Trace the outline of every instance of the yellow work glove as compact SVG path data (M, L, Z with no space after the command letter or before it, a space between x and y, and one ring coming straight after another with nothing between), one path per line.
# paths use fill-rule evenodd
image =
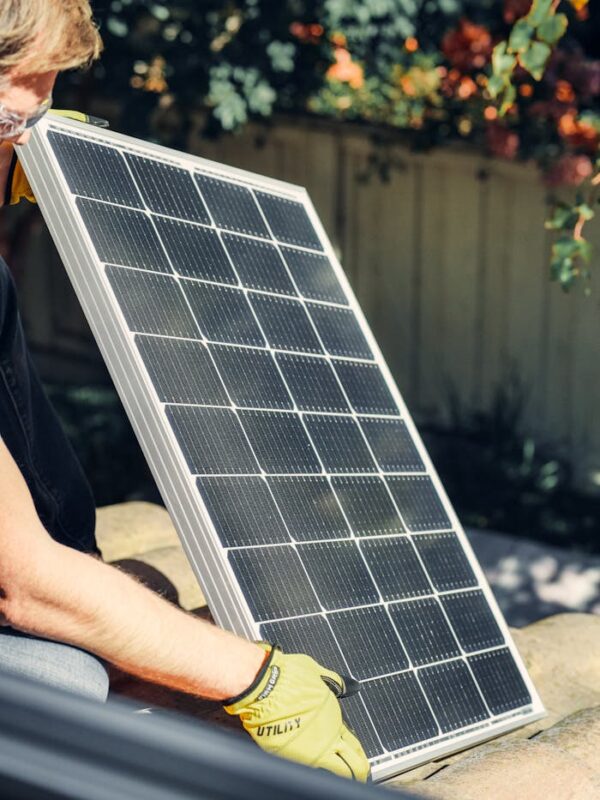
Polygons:
M4 205L13 205L18 203L23 199L33 203L37 202L36 201L26 176L14 150L7 180L4 201ZM90 116L84 113L75 111L54 109L48 112L48 113L73 119L100 127L108 127L108 122L99 118Z
M359 741L344 723L338 699L358 691L359 684L321 666L309 656L296 654L284 654L278 647L273 647L266 663L253 684L245 694L227 701L224 708L229 714L239 716L244 728L263 750L313 767L325 769L345 777L365 782L370 772L368 760Z

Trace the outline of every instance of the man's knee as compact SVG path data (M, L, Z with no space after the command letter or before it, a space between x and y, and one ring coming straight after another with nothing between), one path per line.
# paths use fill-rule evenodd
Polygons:
M34 637L9 629L2 629L0 633L0 668L15 674L98 701L104 702L108 696L109 682L108 673L100 660L88 653L75 647Z

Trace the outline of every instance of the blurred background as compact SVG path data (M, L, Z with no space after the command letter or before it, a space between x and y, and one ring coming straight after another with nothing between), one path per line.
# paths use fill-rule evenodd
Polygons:
M307 186L463 523L600 554L600 215L597 203L600 126L600 4L576 0L422 0L92 0L106 46L102 59L88 70L61 77L54 106L88 111L109 120L114 130ZM93 485L99 506L131 499L160 499L38 210L23 203L0 217L0 248L18 282L24 319L35 359Z

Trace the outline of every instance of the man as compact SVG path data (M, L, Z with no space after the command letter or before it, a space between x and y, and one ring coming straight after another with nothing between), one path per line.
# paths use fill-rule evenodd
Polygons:
M247 731L267 751L365 781L369 765L357 739L343 723L338 699L347 689L343 679L304 655L286 655L269 645L251 643L180 611L119 571L98 560L94 536L95 512L91 492L44 394L25 347L12 281L5 263L0 262L0 624L0 666L104 701L109 689L103 659L132 674L186 692L223 702L229 713L238 715ZM13 146L27 142L30 128L49 109L52 89L59 71L85 64L98 56L101 46L87 0L0 0L0 191L9 203L31 194L23 174L13 160Z

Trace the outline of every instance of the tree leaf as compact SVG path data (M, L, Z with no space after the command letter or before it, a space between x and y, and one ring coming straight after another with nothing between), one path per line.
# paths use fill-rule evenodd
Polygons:
M507 84L507 79L500 75L495 74L490 77L487 84L487 89L490 95L494 99L498 97L503 90Z
M515 86L511 83L508 83L505 91L502 104L499 112L501 116L504 116L513 105L516 99L516 94L517 94Z
M525 52L521 53L519 57L521 65L537 80L541 80L549 57L552 52L550 46L542 42L532 42L529 48Z
M516 22L510 34L508 41L508 51L512 53L520 53L525 51L528 47L534 32L534 28L527 20L527 18L522 18Z
M539 26L537 30L537 34L538 38L550 45L555 44L564 34L568 26L568 17L564 14L555 14L545 19Z
M492 63L494 75L503 75L511 73L514 68L516 61L516 56L512 54L507 54L507 43L503 41L494 47L492 55Z
M550 14L553 0L533 0L533 3L527 17L530 24L536 27L542 23Z

